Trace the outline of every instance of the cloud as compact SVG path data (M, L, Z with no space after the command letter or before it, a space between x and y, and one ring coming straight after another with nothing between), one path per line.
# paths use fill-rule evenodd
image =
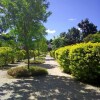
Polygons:
M75 21L77 19L75 18L71 18L67 20L71 21Z
M53 34L57 31L48 29L45 31L49 34Z

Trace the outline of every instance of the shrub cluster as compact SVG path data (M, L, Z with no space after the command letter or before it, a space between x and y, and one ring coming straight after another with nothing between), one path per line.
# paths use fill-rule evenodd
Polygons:
M65 72L70 73L76 77L77 79L87 82L94 82L98 80L100 76L100 43L82 43L80 44L75 44L77 45L63 47L55 51L55 57Z
M7 71L8 75L12 76L13 77L19 78L20 77L27 77L34 76L32 77L42 75L47 75L48 73L46 69L41 67L33 66L31 66L30 69L27 69L27 67L20 67L12 68Z
M26 55L26 51L24 50L17 50L16 53L16 57L17 61L20 61L24 59Z
M11 56L12 58L11 52L12 54L12 49L9 47L0 47L0 66L7 65L9 63L11 63Z
M21 61L26 58L26 51L24 50L16 50L9 47L0 47L0 67L5 66L3 65L8 65L10 63L14 63L16 61ZM29 51L30 55L30 58L35 56L35 57L39 55L38 51L36 50L31 50ZM37 62L35 63L43 63L43 61L39 61L41 60L37 61L32 61L33 63Z
M9 47L0 47L0 67L4 65L8 65L8 63L14 63L15 61L19 61L25 58L26 53L25 50L15 50Z

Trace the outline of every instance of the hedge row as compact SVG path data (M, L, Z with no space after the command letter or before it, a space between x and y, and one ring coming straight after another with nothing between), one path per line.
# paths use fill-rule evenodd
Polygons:
M75 44L77 45L63 47L55 51L55 55L53 55L57 60L65 72L70 73L76 77L77 79L88 82L94 82L100 79L100 43L83 43L79 44Z
M26 58L26 51L24 50L16 50L16 51L13 49L9 47L0 47L0 66L7 65L9 64L7 63L14 63L16 61L20 61ZM37 49L36 51L30 50L30 58L35 56L39 56L38 55Z

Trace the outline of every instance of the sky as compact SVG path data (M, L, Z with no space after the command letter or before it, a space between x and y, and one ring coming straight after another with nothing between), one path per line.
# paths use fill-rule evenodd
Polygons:
M97 27L98 30L100 30L100 0L48 0L50 3L49 8L48 10L52 12L52 13L48 19L48 21L44 24L47 30L45 31L49 34L45 37L49 40L54 38L55 37L60 36L58 35L62 32L67 32L70 28L74 27L78 28L77 24L86 18L88 18L90 22L94 23Z

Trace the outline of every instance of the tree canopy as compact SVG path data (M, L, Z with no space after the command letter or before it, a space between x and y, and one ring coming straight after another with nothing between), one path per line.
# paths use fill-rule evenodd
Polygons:
M78 24L79 27L82 31L82 35L83 33L82 37L84 38L88 35L91 34L95 34L97 31L97 25L96 27L93 23L89 22L90 21L86 18L87 19L83 20L79 23Z
M2 26L6 29L13 29L15 30L17 34L20 38L19 40L22 41L22 42L25 47L25 49L27 53L27 57L29 60L29 50L31 46L32 41L34 38L37 39L41 37L41 36L46 34L45 32L45 28L42 23L47 21L47 19L51 13L48 11L47 10L47 9L49 5L50 4L46 1L48 0L20 0L22 1L18 0L0 0L1 1L0 4L1 8L0 6L0 12L4 14L4 16L1 16ZM28 62L28 66L29 68L29 64Z

